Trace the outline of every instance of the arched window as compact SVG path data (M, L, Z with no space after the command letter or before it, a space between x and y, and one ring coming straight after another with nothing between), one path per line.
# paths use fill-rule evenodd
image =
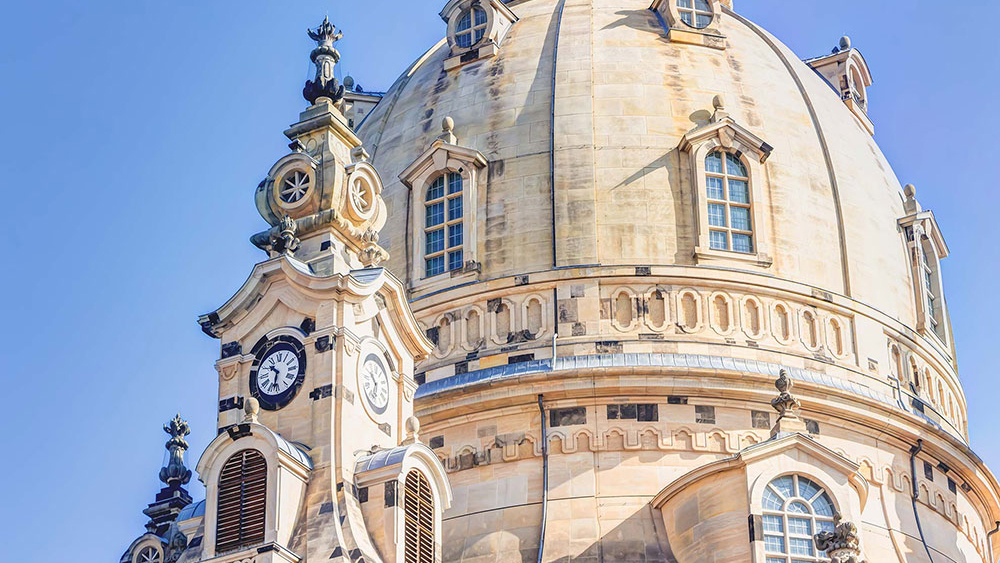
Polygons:
M135 563L160 563L161 559L161 552L155 547L151 546L147 546L138 553L134 559Z
M267 465L264 457L258 450L242 450L229 458L224 465L219 477L216 540L216 553L225 553L264 542L266 497Z
M430 277L449 271L461 269L464 263L463 250L463 179L460 173L450 172L436 178L427 189L425 200L425 277Z
M710 249L731 251L753 254L754 250L749 176L746 168L737 154L720 151L715 151L706 157L706 182Z
M404 510L404 563L434 563L435 559L434 517L434 507L433 496L429 481L422 473L416 470L411 470L405 478L403 506Z
M710 25L714 15L709 0L677 0L677 7L681 20L688 25L698 29L703 29Z
M462 13L456 27L455 40L459 47L468 48L482 40L486 30L487 24L487 14L483 9L477 6L473 6L472 8Z
M766 558L766 563L807 563L827 561L826 554L815 549L813 537L816 533L835 530L833 520L835 509L832 500L822 487L807 478L796 475L788 475L773 480L765 489L762 500L763 512L762 516Z

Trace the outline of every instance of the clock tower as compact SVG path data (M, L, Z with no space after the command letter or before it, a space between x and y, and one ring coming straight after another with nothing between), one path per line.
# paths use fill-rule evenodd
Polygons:
M197 462L197 476L206 486L206 501L181 510L171 528L154 535L162 539L135 543L167 561L267 562L348 561L433 563L440 555L441 512L449 506L451 492L441 462L418 438L419 425L413 416L414 364L432 351L410 310L401 281L379 265L389 256L379 245L379 231L388 219L380 177L342 112L343 92L332 72L340 57L335 45L342 35L326 20L308 35L318 44L311 54L317 73L302 92L311 104L285 132L291 151L277 161L254 191L257 208L270 227L250 239L268 256L254 267L247 281L223 306L199 318L203 331L220 340L218 434ZM170 537L178 532L191 539L180 549L171 546ZM424 515L415 519L404 516L406 511ZM135 560L128 552L121 561Z

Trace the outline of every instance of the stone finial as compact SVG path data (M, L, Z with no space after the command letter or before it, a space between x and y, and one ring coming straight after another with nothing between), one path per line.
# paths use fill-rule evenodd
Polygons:
M858 528L853 522L844 521L838 512L834 516L835 529L831 532L821 532L814 535L814 541L817 549L826 552L832 563L865 563L866 560L862 554L860 547L860 540Z
M293 255L300 245L300 241L295 235L297 231L297 223L288 215L283 216L278 225L271 230L270 241L271 250L280 254L289 255Z
M320 99L326 99L333 103L339 102L343 97L345 89L334 76L334 68L340 59L340 53L333 45L342 38L343 34L325 18L322 24L314 29L307 29L308 36L317 43L317 47L310 53L310 57L316 68L315 79L307 81L303 90L303 97L312 104L316 104Z
M454 129L455 123L453 117L447 116L442 119L442 133L438 138L449 144L457 144L457 138L454 133Z
M162 468L159 473L159 479L170 488L178 488L190 481L191 471L185 466L183 456L189 446L184 438L190 433L188 423L180 418L178 413L173 419L163 426L164 430L170 437L165 446L169 453L167 465Z
M245 400L244 405L244 414L243 423L258 423L258 418L260 410L260 403L256 398L250 397Z
M420 442L419 436L420 424L419 419L413 416L409 416L406 420L404 425L407 438L402 442L404 445L408 445Z
M916 199L916 187L912 184L907 184L903 190L905 198L904 205L904 209L907 214L912 214L922 211L922 207Z
M779 376L774 385L780 394L771 401L772 406L779 415L777 420L771 431L771 436L774 437L780 434L795 432L806 432L805 423L798 417L798 411L801 407L801 403L791 393L794 383L785 369L781 369Z
M852 45L851 37L845 35L840 38L839 43L839 50L843 51L851 49Z
M724 95L718 94L713 97L713 105L714 111L711 119L713 123L721 120L729 116L729 114L725 106L725 100Z

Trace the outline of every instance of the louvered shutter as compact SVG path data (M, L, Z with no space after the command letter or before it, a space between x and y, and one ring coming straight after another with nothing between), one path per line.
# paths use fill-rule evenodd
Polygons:
M218 509L217 516L216 553L224 553L264 542L267 470L265 457L257 450L244 450L232 456L224 465L219 480Z
M418 471L412 470L406 477L404 487L404 563L434 563L435 557L434 522L434 508L432 491L429 482L425 476Z

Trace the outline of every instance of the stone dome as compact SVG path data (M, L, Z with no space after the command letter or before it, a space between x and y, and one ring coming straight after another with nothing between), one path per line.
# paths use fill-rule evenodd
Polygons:
M517 19L487 56L458 57L454 39L442 39L408 68L359 126L359 134L383 180L390 218L380 240L392 255L386 266L407 282L415 314L439 349L423 365L425 378L444 393L477 373L528 360L610 354L684 353L772 362L829 375L887 397L910 392L926 410L920 416L965 440L965 402L956 369L937 261L948 253L935 221L902 187L875 140L867 111L871 76L861 54L845 40L828 55L805 60L723 1L713 0L714 16L706 29L679 30L677 2L640 0L522 0L503 4ZM425 270L424 205L433 170L467 175L463 267L433 277ZM707 157L722 152L742 162L750 185L749 236L738 253L733 231L721 252L713 240L712 195L706 193ZM725 206L723 222L735 229L736 216ZM929 273L916 269L914 256L925 258ZM455 124L442 133L442 118Z

